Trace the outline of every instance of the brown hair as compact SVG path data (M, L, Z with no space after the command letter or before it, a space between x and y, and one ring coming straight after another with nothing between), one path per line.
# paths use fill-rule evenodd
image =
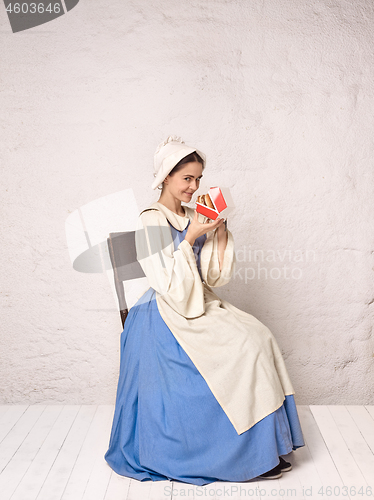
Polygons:
M168 175L172 176L180 170L182 169L185 164L192 162L198 162L202 164L202 166L204 171L205 165L204 161L201 157L197 152L193 152L181 159L174 167ZM163 182L161 188L160 187L157 189L163 189L164 185L163 186Z

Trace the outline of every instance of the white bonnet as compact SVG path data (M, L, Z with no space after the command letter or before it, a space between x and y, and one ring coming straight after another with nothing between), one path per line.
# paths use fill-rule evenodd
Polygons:
M159 144L154 155L154 176L155 178L152 184L152 189L156 189L164 180L178 162L188 155L194 152L198 153L203 160L205 167L206 158L204 154L197 149L187 146L181 138L176 136L169 136L166 140Z

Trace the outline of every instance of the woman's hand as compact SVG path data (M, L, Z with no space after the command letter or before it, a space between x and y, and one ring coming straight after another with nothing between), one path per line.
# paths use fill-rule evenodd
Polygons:
M221 231L224 231L224 218L218 218L212 222L200 223L198 220L198 214L195 209L194 219L190 223L185 238L190 244L192 246L197 238L208 232L213 230L217 228L221 228Z

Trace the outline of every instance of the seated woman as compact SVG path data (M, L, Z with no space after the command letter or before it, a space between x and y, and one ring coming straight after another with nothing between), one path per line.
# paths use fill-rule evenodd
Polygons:
M212 289L226 284L230 281L235 265L234 239L221 218L211 222L186 205L198 187L205 165L205 155L174 136L170 137L158 147L155 154L155 180L151 188L163 185L159 200L141 212L136 233L137 258L151 286L129 311L121 338L121 358L115 410L109 446L105 458L112 469L121 475L142 480L172 480L201 485L218 480L239 482L258 477L276 479L292 466L281 457L304 445L291 383L280 350L270 330L256 318L217 296Z

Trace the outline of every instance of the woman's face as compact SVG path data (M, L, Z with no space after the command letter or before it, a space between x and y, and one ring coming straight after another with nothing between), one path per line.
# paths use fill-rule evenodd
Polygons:
M176 198L187 203L191 200L193 194L199 187L201 177L203 168L201 163L195 161L187 163L177 172L173 176L168 175L164 181L164 189L166 189Z

